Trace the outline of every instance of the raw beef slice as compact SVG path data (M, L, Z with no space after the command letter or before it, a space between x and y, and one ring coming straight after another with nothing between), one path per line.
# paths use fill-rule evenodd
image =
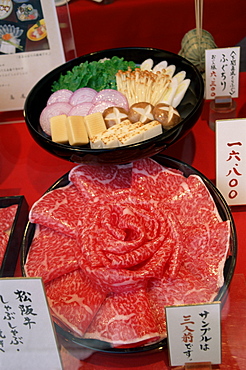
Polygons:
M215 223L221 222L221 219L214 201L209 191L203 182L201 178L196 175L191 175L184 180L186 181L182 184L183 188L171 199L167 201L173 211L179 219L183 228L185 225L204 224L208 224L212 225Z
M101 165L97 164L93 165L86 164L82 164L75 167L70 171L69 176L70 181L78 188L83 195L89 198L102 195L102 193L109 193L113 190L122 188L122 189L131 187L131 176L132 164L120 165Z
M134 162L133 161L132 178L132 189L136 189L143 198L150 199L157 204L161 200L165 201L173 197L178 193L180 188L182 189L182 185L185 181L185 178L181 172L166 168L151 159L147 158Z
M223 269L229 247L230 225L228 221L208 227L199 225L193 231L191 227L189 232L187 232L187 238L181 266L175 278L171 278L165 275L162 279L153 279L150 283L148 289L148 295L152 306L153 312L157 312L156 316L159 323L159 327L163 327L165 320L165 306L169 305L190 304L208 302L212 302L217 294L219 289L223 284L224 280L223 275Z
M145 288L134 291L130 291L118 294L109 295L104 302L89 328L86 330L85 338L91 338L112 343L116 347L128 347L147 344L150 342L155 342L159 340L160 336L153 316L150 307Z
M80 337L83 336L88 327L101 305L105 298L105 294L95 289L87 277L78 270L64 275L52 281L45 285L48 302L51 309L51 312L56 322L64 324L67 328Z
M7 206L9 207L0 208L0 230L5 231L9 230L11 228L14 221L18 205L14 204L16 205Z
M55 231L44 226L37 225L36 228L35 233L27 258L25 266L25 272L28 277L42 277L45 283L62 275L78 269L78 263L75 257L75 250L77 246L76 240L64 234Z
M188 270L204 281L214 281L214 285L215 293L224 283L223 271L224 265L229 251L230 235L230 224L227 220L226 222L222 222L211 225L199 225L185 229L187 230L186 248L183 257L183 263Z
M8 243L9 238L8 234L4 231L0 230L0 269L3 261L4 256Z
M196 175L191 175L187 178L179 171L165 168L151 159L146 159L134 162L132 172L132 188L138 190L142 197L148 199L162 207L167 208L178 217L182 226L187 225L210 223L219 222L221 221L218 211L210 193L200 177Z
M55 189L47 193L36 202L32 207L29 214L29 218L30 222L40 224L44 226L48 227L54 230L75 238L76 236L76 230L77 222L79 218L83 205L84 199L78 192L75 186L70 183L69 185Z
M195 214L190 211L192 204L194 195L193 190L189 186L188 180L181 172L166 168L162 166L150 159L140 160L141 161L134 162L132 173L132 189L138 192L141 197L154 204L161 209L166 209L167 213L175 214L178 218L181 224L187 223L194 224L194 218L198 210L197 209ZM201 198L201 193L196 196L200 199L196 203L196 208ZM205 187L203 184L202 188L204 197L204 191ZM207 201L207 196L204 202L205 204Z

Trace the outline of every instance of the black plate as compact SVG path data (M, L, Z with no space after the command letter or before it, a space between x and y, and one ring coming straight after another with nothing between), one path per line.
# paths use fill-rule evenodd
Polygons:
M17 205L17 208L13 223L10 232L7 246L2 263L0 266L0 278L5 277L13 277L15 273L16 266L18 259L22 243L22 239L28 218L28 205L24 196L10 196L6 197L0 197L0 208L5 208L9 207L13 205Z
M219 301L224 302L234 271L236 262L237 250L237 240L235 226L229 207L221 194L211 181L206 178L203 174L187 164L167 156L157 155L152 158L164 166L181 170L186 177L192 174L198 175L202 179L212 196L216 205L221 218L223 221L230 220L231 229L230 248L224 268L224 284L219 291L214 301ZM55 326L57 333L62 339L69 349L80 348L86 348L98 351L113 353L132 353L148 351L162 348L167 345L166 339L150 345L134 348L128 348L120 349L111 347L109 343L96 340L86 339L81 339L76 337L66 329L56 323ZM28 252L35 230L35 224L28 223L25 232L22 245L21 260L23 276L25 275L24 266ZM68 174L66 174L48 189L48 191L65 186L69 183L68 178Z
M49 152L59 157L75 163L91 162L121 164L131 162L137 159L149 157L159 153L171 145L186 134L194 125L197 121L202 111L204 96L204 85L202 77L194 65L182 57L170 52L157 49L147 48L121 48L117 49L111 49L97 52L74 59L60 66L52 71L40 80L33 88L30 92L25 102L24 113L27 126L34 140L42 147ZM68 145L58 144L52 141L42 130L39 123L39 119L41 112L46 105L48 99L51 94L51 89L53 82L58 80L61 74L64 74L75 66L86 61L90 62L104 58L110 58L114 56L122 57L126 60L139 64L148 58L152 58L155 64L163 60L176 66L176 73L182 70L186 71L186 78L190 78L191 82L184 98L178 108L182 121L175 127L154 138L132 145L111 149L90 149L89 146L79 147L72 147Z

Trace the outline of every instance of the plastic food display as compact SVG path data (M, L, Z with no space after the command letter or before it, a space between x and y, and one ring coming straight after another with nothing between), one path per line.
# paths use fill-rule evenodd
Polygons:
M117 316L107 317L109 313L122 308L135 317L140 303L146 308L147 302L158 303L159 298L164 311L163 303L168 304L190 304L210 300L224 300L234 272L237 252L237 242L234 224L230 210L223 197L210 180L189 165L174 159L159 154L151 159L135 161L133 165L113 166L103 166L99 169L92 165L78 166L57 181L31 211L31 218L24 236L22 250L22 266L24 276L28 271L28 276L42 272L43 278L46 283L47 295L58 334L71 345L85 347L101 351L120 353L126 353L146 351L166 345L165 327L159 339L150 336L151 341L129 342L119 346L119 340L114 337L110 340L97 339L113 335L100 328L99 322L117 325ZM118 256L113 256L115 249L127 244L118 240L121 227L114 228L116 222L120 224L126 216L128 228L135 230L125 236L130 240L129 245L134 244L139 239L135 222L132 217L132 212L141 220L147 220L151 215L154 230L158 230L158 236L150 244L158 250L140 263L139 258L148 253L148 242L144 241L144 252L137 254L142 249L142 245L128 253L119 252ZM75 286L83 309L83 290L91 282L94 292L92 306L95 310L95 302L100 301L96 315L88 326L87 318L77 320L78 311L72 303L63 311L68 291L70 297ZM94 256L93 248L87 251L89 240L83 229L93 226L98 227L100 209L104 210L105 219L101 219L105 226L100 226L100 233L105 231L105 239L114 240L114 248L105 245L106 253L100 247ZM170 232L176 235L175 247L169 258L158 249L157 244L171 226ZM151 181L156 181L156 170L161 173L157 184L172 183L172 187L161 189L163 196L159 197L160 187L157 192ZM106 258L112 258L117 267L109 277L105 270L111 271L113 267L97 267L97 263L108 263ZM86 256L92 256L93 265L87 264L78 248L78 240L83 243ZM126 255L128 262L136 258L138 262L136 266L122 270L120 266L126 262L120 260ZM62 244L67 245L63 253L61 249L52 256L52 251L58 244L58 235L63 234ZM86 205L75 190L85 186L85 192L89 197ZM128 205L128 216L124 210L121 219L117 219L118 208L125 207L125 201ZM190 244L184 243L181 256L178 250L181 245L183 229ZM123 179L128 179L133 170L133 184L123 181L131 189L121 188ZM158 270L164 266L165 272L162 278L166 286L164 294ZM114 209L114 217L109 220L107 207ZM165 213L171 207L174 218L166 218ZM116 236L107 232L107 228L111 229L108 222L112 223ZM141 208L135 199L139 199L139 191L143 193ZM96 183L91 181L91 176L96 171L98 176ZM193 259L200 261L195 268L190 269ZM48 238L50 242L48 251L42 241ZM154 192L148 200L149 184ZM122 328L116 333L124 333L125 324L121 322ZM47 234L47 225L51 225L53 231ZM186 191L188 186L194 190L190 199L190 191ZM92 222L91 212L98 214ZM167 254L170 246L167 241L165 248ZM178 260L182 263L178 268L174 262ZM104 289L114 289L109 295ZM147 290L143 289L142 283L147 283ZM77 219L83 219L83 228ZM68 203L68 199L76 199L73 203ZM95 199L90 199L90 194L96 195ZM90 295L86 294L86 300L91 300ZM155 177L147 175L151 172L155 173ZM160 211L160 227L157 220ZM165 266L165 258L171 259ZM218 276L212 277L218 268ZM99 175L107 173L106 179ZM71 208L70 217L66 207ZM78 232L75 239L74 226ZM77 274L82 268L82 277ZM92 228L91 237L96 236ZM41 252L42 264L38 260ZM131 305L125 305L130 298ZM78 335L85 329L85 335ZM64 217L68 217L68 222L64 222ZM77 258L73 257L73 247ZM82 291L78 287L84 283ZM142 332L141 324L137 331ZM104 320L100 319L101 315L105 315ZM122 305L116 306L122 299ZM92 245L99 245L99 240ZM122 283L127 289L122 290ZM152 217L154 208L156 216ZM148 314L147 322L151 322ZM199 202L200 212L197 212ZM168 201L162 202L163 197ZM211 291L212 285L216 289ZM208 233L208 224L211 229ZM63 199L60 204L59 197ZM35 247L31 246L33 240ZM44 217L50 213L50 217Z
M33 88L27 97L24 109L25 120L28 128L35 141L46 150L56 156L75 163L104 163L118 164L127 163L137 159L149 157L159 153L171 145L182 137L194 126L202 111L204 92L204 85L201 75L193 65L182 57L173 53L161 50L149 48L120 48L101 51L79 57L60 66L43 77ZM184 97L177 109L181 117L181 121L174 127L167 130L163 130L162 134L140 142L115 148L106 149L102 148L98 149L92 149L89 144L80 146L73 146L52 141L50 136L43 131L40 125L40 116L47 103L52 93L52 86L60 77L82 63L88 63L114 57L114 55L127 61L132 61L139 65L145 60L151 58L156 65L164 60L170 65L174 65L176 69L175 74L185 70L187 79L190 79L190 84Z

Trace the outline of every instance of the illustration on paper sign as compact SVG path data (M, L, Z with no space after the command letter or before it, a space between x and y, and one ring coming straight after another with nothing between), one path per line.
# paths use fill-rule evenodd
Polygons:
M42 8L40 0L25 1L13 0L0 0L0 55L41 50L45 50L49 49L45 20L43 16Z

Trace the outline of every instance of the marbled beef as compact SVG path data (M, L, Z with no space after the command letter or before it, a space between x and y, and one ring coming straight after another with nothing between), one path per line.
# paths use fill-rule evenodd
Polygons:
M58 278L53 280L46 285L46 290L47 298L53 314L57 322L61 323L74 332L76 335L83 336L98 310L105 299L105 293L95 289L95 288L87 277L80 271L78 270L63 275Z
M89 198L102 195L102 193L109 193L116 189L125 189L131 187L131 176L132 164L120 165L115 165L107 166L109 165L91 164L82 164L75 167L70 171L69 177L70 181L74 184L81 193Z
M62 275L78 269L78 263L75 254L77 246L76 239L70 237L65 234L56 231L41 225L36 225L35 234L27 258L25 269L26 275L32 277L42 277L45 284L46 283Z
M7 207L0 208L0 230L5 231L9 230L11 228L15 218L16 213L18 206L19 205L15 204Z
M66 186L55 189L47 193L36 202L32 207L29 214L29 218L30 222L40 224L47 227L54 229L54 230L75 238L76 236L76 228L77 224L83 205L84 200L83 196L79 193L76 187L71 183Z
M161 340L159 331L149 303L147 294L145 288L140 288L136 290L110 295L106 298L97 314L85 334L85 338L96 339L112 343L117 347L129 347L129 343L133 346L145 345L149 342Z
M64 232L67 243L62 239L60 244L65 244L64 255L59 251L57 257L44 257L41 251L36 254L31 251L28 260L29 270L44 258L58 259L58 275L62 270L63 262L72 260L71 265L77 270L69 272L64 268L64 274L46 283L47 295L54 319L79 336L107 341L114 346L134 346L154 342L166 336L165 315L165 306L175 304L188 304L212 301L223 283L223 268L229 247L230 227L229 222L222 222L212 198L206 187L200 178L192 175L187 178L179 171L165 168L151 159L143 159L129 165L115 166L83 165L76 166L69 174L70 185L46 195L34 205L30 215L32 221L53 229L55 237ZM44 278L50 279L49 273L44 269ZM56 245L51 236L50 242L51 249ZM48 255L54 253L49 249Z

